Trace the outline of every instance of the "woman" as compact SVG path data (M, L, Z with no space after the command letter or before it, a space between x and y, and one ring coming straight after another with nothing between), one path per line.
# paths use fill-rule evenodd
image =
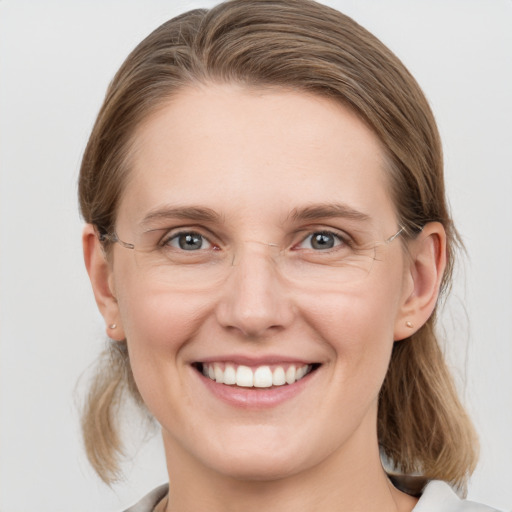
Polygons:
M463 491L476 462L476 439L471 425L458 399L438 345L434 329L437 297L449 285L457 236L445 204L440 141L431 111L418 85L394 55L369 33L340 13L310 1L233 0L208 11L191 11L159 27L130 54L111 84L84 155L80 179L80 207L87 223L83 237L85 260L97 302L112 341L108 357L91 390L83 421L85 444L92 464L106 483L116 478L119 444L116 408L124 389L161 424L171 487L161 487L130 510L274 510L491 510L487 507L461 502L442 480Z

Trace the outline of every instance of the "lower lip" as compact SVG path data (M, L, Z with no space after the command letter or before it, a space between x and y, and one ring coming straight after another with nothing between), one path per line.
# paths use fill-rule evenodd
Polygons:
M224 402L232 406L247 409L258 409L274 407L296 396L300 393L318 370L317 369L293 384L266 388L247 388L222 384L218 383L196 371L197 375L209 390L213 394Z

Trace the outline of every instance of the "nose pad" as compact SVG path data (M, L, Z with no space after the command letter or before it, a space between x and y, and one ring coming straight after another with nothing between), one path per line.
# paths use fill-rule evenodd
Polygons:
M279 274L277 258L275 251L277 244L247 240L245 246L245 250L233 258L231 273L224 283L220 301L217 307L217 320L225 328L238 331L248 338L258 338L283 329L291 323L293 318L293 310L288 289Z

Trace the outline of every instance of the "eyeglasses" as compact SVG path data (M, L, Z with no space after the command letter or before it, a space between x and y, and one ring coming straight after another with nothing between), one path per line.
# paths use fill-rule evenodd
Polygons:
M134 237L134 243L128 243L119 238L116 233L98 235L101 242L117 243L122 247L133 251L138 271L145 273L146 279L155 279L162 285L176 290L181 289L189 290L204 289L221 285L234 269L244 265L257 272L257 261L265 261L270 264L269 269L276 278L309 289L339 289L339 286L358 282L366 278L374 266L384 259L386 248L405 231L401 226L396 233L381 242L360 240L341 231L323 230L295 233L290 244L247 240L236 243L225 243L208 230L192 228L163 229L153 230Z

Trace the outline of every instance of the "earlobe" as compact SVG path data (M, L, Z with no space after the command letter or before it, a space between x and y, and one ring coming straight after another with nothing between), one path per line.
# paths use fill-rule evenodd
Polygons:
M433 311L437 301L442 280L446 266L446 233L442 224L438 222L432 222L425 225L422 231L417 238L409 243L409 256L410 260L407 279L410 284L404 296L401 307L396 319L394 336L396 341L409 337L427 322Z
M106 323L107 329L107 334L112 340L120 341L125 339L124 331L122 327L118 304L114 291L112 268L108 261L95 229L91 224L87 224L84 228L82 236L83 250L85 264L91 283L97 305Z

